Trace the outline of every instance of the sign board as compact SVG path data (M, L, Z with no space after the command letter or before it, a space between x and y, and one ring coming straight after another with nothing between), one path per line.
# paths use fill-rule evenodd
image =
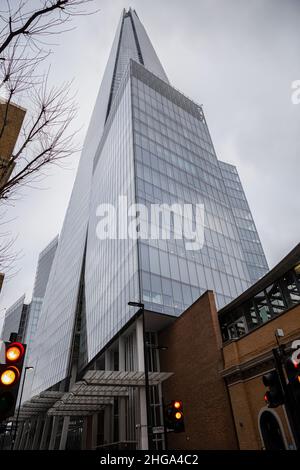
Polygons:
M158 427L153 427L152 429L152 433L155 434L160 434L164 433L164 426L156 426Z

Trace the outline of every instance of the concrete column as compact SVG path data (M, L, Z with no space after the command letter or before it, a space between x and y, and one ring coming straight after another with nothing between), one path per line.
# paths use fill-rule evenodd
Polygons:
M65 416L63 419L63 424L62 429L60 442L59 446L59 450L65 450L66 444L67 443L68 431L70 422L70 418L69 416Z
M32 433L34 426L34 420L30 420L28 424L28 429L27 436L24 448L24 450L26 450L30 449L31 443Z
M43 423L43 418L41 417L39 417L36 424L34 436L31 449L33 450L37 450L38 448L39 439L42 431Z
M88 448L87 445L88 426L88 417L84 417L83 422L82 443L81 441L81 450L86 450Z
M126 398L121 396L118 400L119 410L119 423L118 421L119 429L119 441L123 442L126 441ZM121 335L119 338L119 370L121 371L125 371L125 338Z
M18 426L17 435L16 433L16 438L13 449L16 450L20 449L19 448L20 443L23 431L24 426L24 422L19 422Z
M91 450L95 450L97 443L98 422L98 414L95 414L87 416L86 421L86 433L85 448Z
M140 431L139 440L139 450L148 450L148 433L147 412L146 391L145 387L139 387L139 396L140 416L140 420L139 427ZM137 357L138 371L145 371L144 350L144 336L143 321L143 317L139 317L136 322L136 337L137 353Z
M70 417L66 415L63 419L63 423L62 428L61 437L59 445L59 450L65 450L66 445L67 441L69 427L70 421ZM69 391L70 391L76 381L77 369L77 365L75 362L72 366L69 387Z
M98 414L93 414L92 417L92 448L93 450L96 449L97 445L98 424Z
M51 423L51 419L53 419L49 416L46 416L43 428L41 440L39 449L42 450L46 450L47 448L47 440Z
M112 439L113 431L112 433L113 419L112 417L113 413L113 406L111 405L106 405L104 409L104 444L108 444L112 443Z
M58 427L60 418L60 416L54 416L52 426L50 440L48 450L54 450L55 448L55 444Z
M23 429L21 439L20 438L19 450L21 450L25 449L25 445L27 437L27 432L29 432L29 425L28 421L24 421Z

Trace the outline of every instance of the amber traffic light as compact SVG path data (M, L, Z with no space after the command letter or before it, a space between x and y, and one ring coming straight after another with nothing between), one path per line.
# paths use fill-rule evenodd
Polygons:
M177 432L175 433L184 432L185 428L184 427L184 421L183 406L182 401L178 400L173 400L166 406L165 411L165 426L167 430Z
M0 422L13 415L15 410L16 403L20 384L20 380L24 361L26 347L27 346L19 342L14 341L12 342L5 342L5 364L0 364Z
M4 368L4 369L1 373L0 379L1 385L6 386L4 387L9 387L15 384L15 382L19 379L20 375L19 371L16 367L12 366L10 367Z

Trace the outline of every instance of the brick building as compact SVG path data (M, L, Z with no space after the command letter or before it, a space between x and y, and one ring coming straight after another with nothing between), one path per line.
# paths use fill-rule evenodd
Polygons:
M267 408L264 399L266 388L262 382L262 376L274 368L272 348L277 347L276 330L283 330L284 336L280 338L288 353L292 342L300 338L300 244L266 275L240 296L217 313L213 291L207 291L178 317L145 311L142 307L137 313L100 353L93 367L78 375L70 393L48 390L49 397L35 397L21 408L22 426L16 448L57 448L108 449L140 448L139 438L146 426L149 431L149 444L151 449L207 450L286 449L296 447L284 405L273 409ZM163 406L173 400L181 400L183 404L185 431L180 433L163 432ZM145 390L149 391L148 410L141 416L133 405L132 396ZM125 362L121 361L120 351L129 347L138 349L138 363L130 362L130 354L125 355ZM71 432L64 434L64 427L54 418L65 415L70 416ZM91 397L101 404L91 406ZM128 427L129 418L134 422L132 429ZM36 429L44 429L38 436ZM149 382L146 386L146 369Z
M263 375L274 368L272 349L278 347L278 340L289 351L292 343L300 338L300 244L282 260L282 261L257 283L219 312L219 316L225 342L223 347L224 367L222 374L228 387L240 449L283 449L294 448L295 444L287 414L284 405L274 409L267 408L264 399L266 388L261 380ZM274 334L278 329L283 330L284 336L278 339Z
M14 167L14 163L11 162L11 157L21 129L26 112L25 109L11 102L9 104L0 98L0 187L9 179Z
M11 160L12 154L20 132L26 112L26 110L11 102L9 104L0 98L0 189L9 179L15 165ZM0 293L4 279L5 273L0 273Z
M163 370L171 370L175 374L162 384L165 403L175 399L183 401L185 418L185 432L180 434L168 433L168 444L170 449L275 449L296 448L284 405L274 409L267 408L264 398L266 389L262 381L262 376L274 368L272 349L278 345L275 335L276 330L281 329L284 333L281 343L288 352L292 342L300 338L300 244L294 250L266 275L240 296L217 313L213 293L208 290L175 321L158 333L158 344L163 348L160 353L160 363Z
M174 322L160 333L158 337L158 344L168 348L160 352L160 359L162 370L170 370L175 373L163 385L163 394L165 403L174 399L182 400L184 408L185 422L185 432L180 434L168 433L168 446L172 449L237 449L237 442L227 389L224 381L220 373L223 368L222 345L222 339L218 322L218 317L213 292L208 290L188 309Z

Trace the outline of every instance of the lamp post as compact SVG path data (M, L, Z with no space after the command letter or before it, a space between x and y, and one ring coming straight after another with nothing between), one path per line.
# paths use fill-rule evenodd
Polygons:
M143 338L144 358L145 380L146 405L147 421L147 431L148 449L150 442L149 437L150 421L151 417L150 410L149 377L148 360L148 356L146 339L145 328L145 315L144 304L140 302L128 302L128 305L131 306L139 308L142 313L143 331Z
M16 438L19 420L19 417L22 400L23 393L26 376L28 370L32 370L33 368L32 366L28 366L24 368L24 374L22 383L20 396L19 400L19 404L17 414L15 425L15 428L12 442L11 446L11 450L13 450L14 445Z

